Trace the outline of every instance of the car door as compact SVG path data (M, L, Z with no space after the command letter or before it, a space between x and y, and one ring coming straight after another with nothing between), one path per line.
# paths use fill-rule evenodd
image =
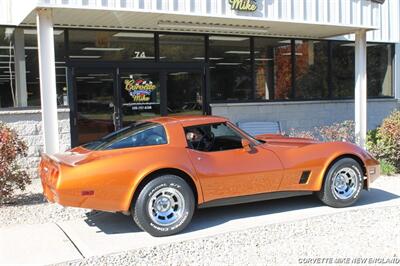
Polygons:
M224 143L222 148L207 150L196 149L194 145L189 145L188 153L199 178L202 188L205 201L233 197L263 193L277 191L282 178L283 168L281 162L273 152L259 145L253 147L251 151L246 151L241 145L241 140L244 136L226 123L222 123L219 125L207 125L215 128L213 133L218 140L222 139ZM230 139L235 143L229 144ZM236 143L240 140L240 144Z

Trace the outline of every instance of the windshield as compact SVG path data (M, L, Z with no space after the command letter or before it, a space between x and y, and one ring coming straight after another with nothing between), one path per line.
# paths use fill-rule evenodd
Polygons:
M167 139L164 127L160 124L152 122L137 122L127 127L123 128L108 135L96 141L91 142L83 145L84 148L92 150L105 150L125 148L134 147L167 144Z

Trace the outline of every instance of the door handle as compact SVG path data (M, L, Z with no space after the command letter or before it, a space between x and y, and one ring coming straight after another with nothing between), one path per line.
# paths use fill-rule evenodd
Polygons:
M117 123L117 119L118 119L116 111L115 113L114 111L112 116L113 122L113 123L116 127Z

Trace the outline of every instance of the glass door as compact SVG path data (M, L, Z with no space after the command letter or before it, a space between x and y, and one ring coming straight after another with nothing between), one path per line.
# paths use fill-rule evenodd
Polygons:
M203 75L201 71L196 72L178 71L168 71L167 74L167 104L168 114L175 115L200 115L204 113L203 102Z
M119 75L120 85L121 111L122 121L123 127L132 123L132 122L153 117L160 116L161 114L161 95L160 72L156 71L122 70Z
M75 122L78 146L80 145L97 139L117 129L118 122L118 115L117 105L115 101L114 86L114 75L112 70L98 71L83 69L75 69L74 77L76 102Z

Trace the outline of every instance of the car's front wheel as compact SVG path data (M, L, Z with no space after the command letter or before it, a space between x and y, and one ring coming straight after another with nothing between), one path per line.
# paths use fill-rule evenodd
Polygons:
M343 158L334 163L329 169L326 175L322 188L317 194L320 200L327 205L338 208L341 207L345 207L353 205L359 199L363 186L363 177L364 177L362 169L358 162L351 158Z
M132 207L131 205L131 212L136 223L139 227L153 236L166 236L178 233L184 229L189 224L193 214L195 205L193 191L185 181L181 177L174 175L162 175L152 180L143 187L138 196L136 201Z

